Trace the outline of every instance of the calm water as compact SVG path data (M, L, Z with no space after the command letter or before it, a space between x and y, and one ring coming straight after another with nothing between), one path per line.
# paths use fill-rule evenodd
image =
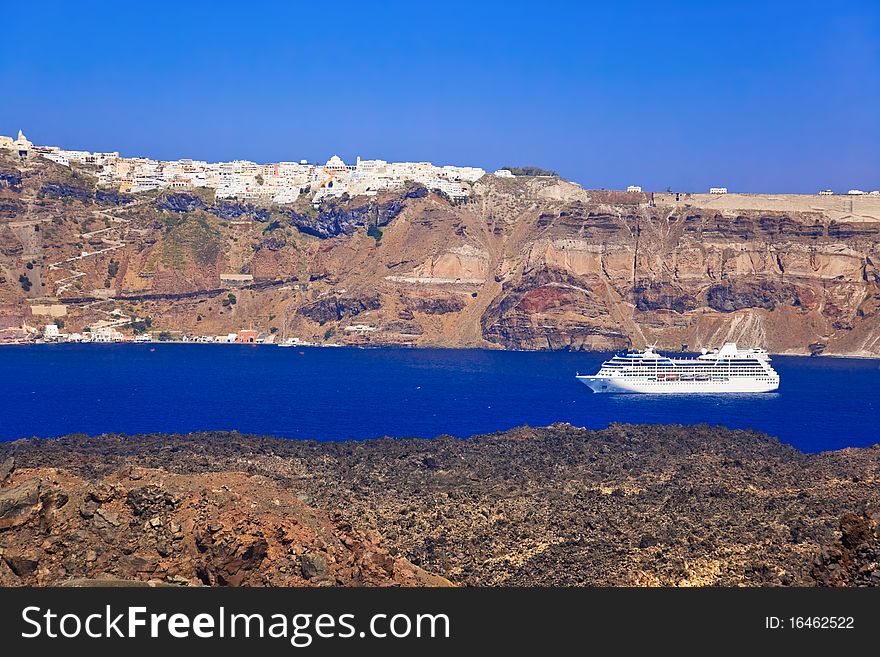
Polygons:
M228 429L293 438L334 439L397 436L473 435L526 424L545 425L559 420L598 429L612 422L708 423L760 429L807 452L880 443L880 362L871 360L792 357L773 358L782 382L779 393L717 396L596 395L574 379L575 371L594 372L606 355L455 350L304 348L261 346L153 344L149 345L49 345L0 348L0 441L33 435L54 436L72 432L183 432L207 429Z

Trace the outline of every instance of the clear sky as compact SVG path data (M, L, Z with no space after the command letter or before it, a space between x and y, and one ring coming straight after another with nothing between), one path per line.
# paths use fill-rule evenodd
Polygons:
M481 166L534 165L551 168L589 188L703 189L722 184L733 191L794 192L880 188L880 2L711 2L707 0L653 2L459 1L435 2L240 2L48 2L4 2L0 52L0 134L14 134L21 127L35 143L169 159L325 160L331 155Z

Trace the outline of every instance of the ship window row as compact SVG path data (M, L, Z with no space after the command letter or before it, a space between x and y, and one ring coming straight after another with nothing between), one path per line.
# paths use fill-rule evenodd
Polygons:
M632 376L636 377L655 376L665 376L669 377L674 376L717 375L724 375L749 377L770 376L770 374L762 372L739 372L735 371L727 372L723 372L719 371L715 372L673 372L658 374L651 372L625 371L617 374L623 376ZM609 372L605 372L610 375L614 373Z
M669 367L644 367L632 366L623 368L604 365L602 369L617 371L654 372L660 371L669 373L680 372L691 373L730 372L756 373L758 374L766 372L765 368L755 367L738 367L732 368L707 366L707 367L671 368Z

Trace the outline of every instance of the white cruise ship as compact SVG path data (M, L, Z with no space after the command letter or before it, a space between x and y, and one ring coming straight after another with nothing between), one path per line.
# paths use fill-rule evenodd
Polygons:
M753 393L775 391L779 385L779 376L770 363L770 357L764 349L739 349L735 343L726 343L721 349L703 353L695 358L670 358L657 353L651 346L644 351L617 355L604 363L596 375L577 375L578 379L595 392L610 393Z

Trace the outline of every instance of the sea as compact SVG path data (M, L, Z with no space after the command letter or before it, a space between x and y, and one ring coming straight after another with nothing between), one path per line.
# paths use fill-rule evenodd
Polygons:
M775 356L772 361L782 380L776 393L723 395L597 395L575 379L576 373L594 373L610 354L592 353L386 348L371 349L156 343L152 344L67 344L0 347L0 441L34 436L51 437L72 433L137 433L227 430L297 439L334 440L382 437L433 437L443 434L464 437L525 425L540 426L562 421L589 428L603 428L614 422L708 424L760 430L808 453L880 443L880 360Z

